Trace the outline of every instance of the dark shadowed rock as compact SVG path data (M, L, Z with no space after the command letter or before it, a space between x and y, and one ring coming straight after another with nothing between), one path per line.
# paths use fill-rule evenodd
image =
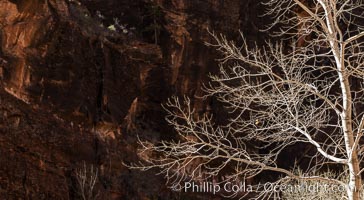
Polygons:
M0 78L1 82L0 99L0 196L6 199L77 199L77 183L75 179L75 170L80 168L84 162L99 169L99 177L97 187L101 199L171 199L179 197L165 188L163 178L155 176L155 172L142 173L129 170L122 166L122 161L137 161L136 150L136 134L145 139L154 140L173 137L173 133L164 121L164 112L160 105L171 95L198 97L203 95L202 84L208 80L207 74L217 72L216 51L204 45L205 42L212 42L207 30L225 33L232 39L237 39L239 27L252 41L265 36L258 34L259 19L257 2L251 0L245 1L234 0L230 1L209 0L203 1L181 0L164 1L130 0L96 0L92 1L62 0L0 0ZM197 99L192 103L198 113L211 112L220 113L211 100ZM127 33L112 26L115 22L114 18L118 18L118 23L127 29ZM158 30L151 28L158 25Z

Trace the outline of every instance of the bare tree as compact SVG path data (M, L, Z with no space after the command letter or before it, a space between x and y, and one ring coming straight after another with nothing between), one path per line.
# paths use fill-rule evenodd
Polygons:
M364 16L363 0L269 0L264 4L269 8L266 14L274 16L274 22L270 27L271 33L284 39L278 43L267 43L264 47L250 46L242 34L243 44L239 45L227 40L224 36L213 34L216 42L209 45L221 52L223 56L220 60L220 73L211 77L211 83L205 88L207 95L217 99L225 105L231 116L228 120L228 125L215 125L211 116L203 116L197 117L190 105L190 100L186 97L182 104L175 96L167 104L166 109L168 113L167 120L174 128L178 134L178 139L171 141L163 141L158 144L142 142L141 154L144 162L134 167L144 170L152 168L160 168L171 187L182 186L185 181L214 180L218 182L237 181L254 177L265 171L275 172L281 176L273 183L277 185L287 184L294 180L323 182L345 187L346 195L343 199L359 200L362 185L361 172L362 156L360 152L364 125L363 93L364 67L363 45L364 26L360 23ZM299 144L306 144L309 150L301 153L310 158L307 170L314 173L299 173L289 168L284 168L277 162L287 148ZM322 168L336 168L349 175L347 180L319 175ZM280 192L261 190L257 186L255 199L279 197ZM272 26L279 27L279 32L273 32ZM237 192L230 196L245 195ZM291 41L291 48L285 45Z
M76 178L78 185L78 190L80 197L81 195L82 200L97 200L99 195L98 191L95 188L97 182L98 176L98 169L93 167L93 165L92 165L88 168L85 163L84 161L82 168L77 169L76 172Z
M308 180L300 179L298 180L291 180L290 184L291 188L287 188L282 191L282 199L287 200L305 200L309 199L322 200L340 200L344 199L347 195L345 189L342 185L334 184L327 184L327 182L320 180ZM320 172L320 176L328 178L337 179L344 182L347 182L349 177L347 169L341 173L336 173L332 171ZM303 175L302 171L298 169L296 173ZM364 190L361 190L361 195L363 195Z

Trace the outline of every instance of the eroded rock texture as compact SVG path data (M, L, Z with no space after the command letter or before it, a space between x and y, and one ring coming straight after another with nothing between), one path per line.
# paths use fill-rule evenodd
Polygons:
M226 33L229 38L236 39L240 28L253 41L264 36L259 33L258 2L251 0L242 1L238 0L225 1L215 0L196 1L192 0L159 0L155 1L141 0L86 0L82 1L70 0L0 0L0 77L1 81L0 102L0 196L6 199L77 199L79 190L75 172L85 164L88 167L93 166L99 169L99 176L96 190L102 199L171 199L180 197L165 188L163 179L154 175L153 171L145 173L131 171L122 166L122 161L136 161L136 134L142 138L155 140L173 136L173 132L166 125L163 119L165 113L160 105L171 95L184 95L195 97L203 95L201 88L203 82L208 81L207 74L216 72L217 66L215 60L218 56L214 50L203 44L212 40L207 30ZM197 99L193 104L198 112L203 113L214 109L213 100L204 101ZM119 27L111 26L117 19Z

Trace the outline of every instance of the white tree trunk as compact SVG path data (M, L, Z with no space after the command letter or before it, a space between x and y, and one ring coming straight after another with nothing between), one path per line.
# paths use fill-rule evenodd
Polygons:
M341 91L343 100L342 106L343 110L340 116L341 120L345 143L346 153L347 151L348 160L347 164L349 171L349 180L347 188L348 198L350 200L360 200L360 195L359 190L361 186L361 179L359 176L360 169L357 152L354 148L354 134L352 126L352 99L349 78L348 80L347 70L348 70L345 66L345 46L341 44L339 48L339 42L342 42L342 35L341 30L337 27L335 27L336 21L335 11L328 5L329 3L322 0L318 0L325 12L326 23L327 29L327 35L335 60L338 74L340 82Z

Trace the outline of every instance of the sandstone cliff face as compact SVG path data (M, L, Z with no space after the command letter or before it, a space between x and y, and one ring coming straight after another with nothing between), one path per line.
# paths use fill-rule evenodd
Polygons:
M140 0L126 0L121 2L116 0L73 1L61 0L0 0L0 77L1 81L0 102L0 153L0 196L4 196L8 199L77 199L77 183L74 172L84 164L97 167L100 171L97 188L101 199L150 199L155 198L170 199L179 196L164 189L163 179L154 176L154 172L143 173L130 171L122 166L122 161L136 161L136 134L146 139L157 139L169 137L173 134L163 120L164 113L160 105L171 95L187 95L193 97L204 95L201 88L203 82L208 81L207 74L216 72L217 66L215 60L218 56L214 50L203 44L212 40L206 29L226 34L232 39L237 38L239 28L252 40L265 37L258 32L259 20L257 16L260 11L257 1L249 0L245 1L235 0L228 1L210 0L199 1L185 0L158 0L154 1ZM212 100L204 101L198 99L193 102L196 110L202 113L214 108ZM120 24L126 27L127 33L121 29L114 30L108 26L114 23L113 18L118 18Z

